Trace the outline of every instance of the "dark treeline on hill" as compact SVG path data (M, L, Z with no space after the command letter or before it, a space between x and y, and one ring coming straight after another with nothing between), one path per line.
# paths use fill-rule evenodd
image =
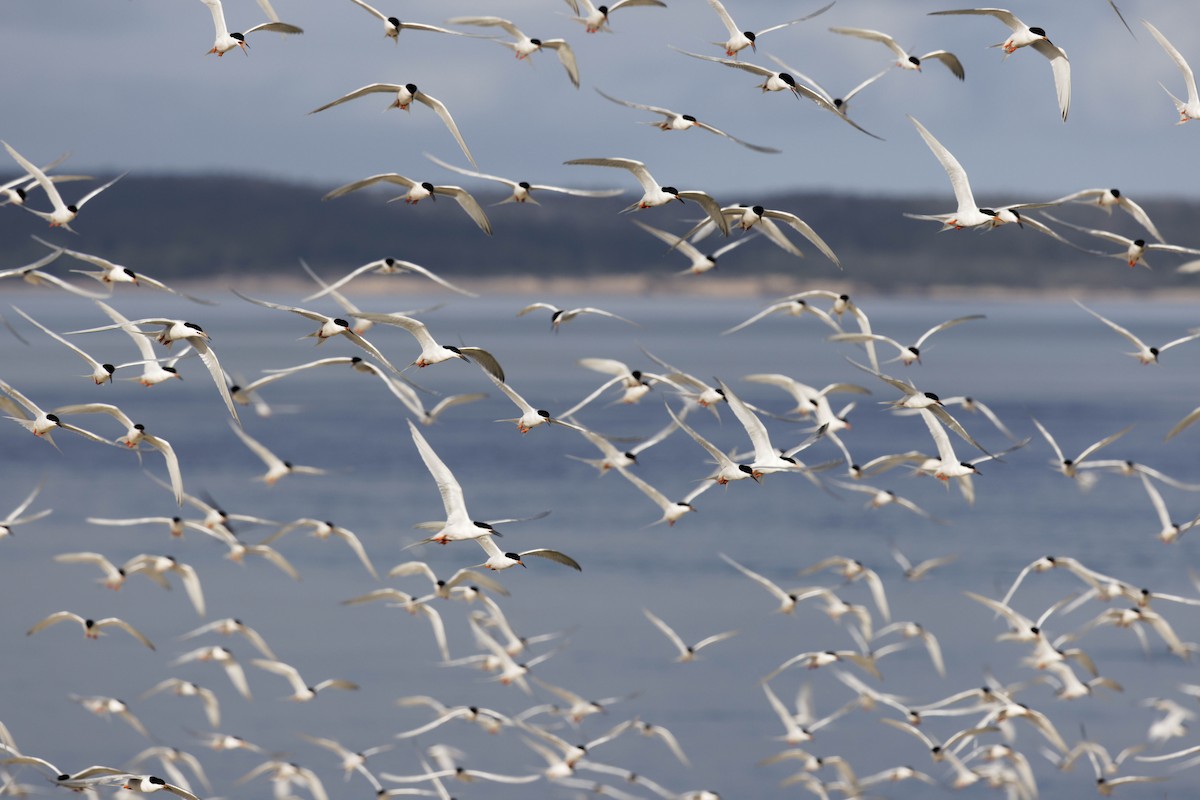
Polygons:
M688 262L630 223L630 216L617 213L634 195L601 201L544 194L541 206L491 205L502 196L478 192L493 224L494 236L485 236L447 196L411 207L384 201L403 192L364 191L323 203L320 196L331 187L232 177L130 177L89 204L74 225L80 236L50 230L39 219L16 208L0 209L1 271L30 262L46 251L30 234L166 279L297 273L301 257L325 276L388 256L415 262L446 276L593 276L642 272L667 278ZM993 286L1030 289L1078 286L1099 289L1147 290L1196 284L1195 276L1175 273L1181 257L1152 252L1154 270L1130 269L1117 259L1088 255L1034 231L1009 225L990 232L938 232L937 223L908 219L902 214L950 211L950 196L887 198L796 192L756 198L721 197L722 202L753 202L799 214L837 251L845 268L842 274L799 235L791 235L808 257L798 260L765 241L749 243L726 256L716 274L737 277L785 273L812 280L843 278L879 291L914 290L934 286ZM1168 241L1193 247L1200 202L1143 200L1142 204ZM1144 234L1128 216L1073 204L1050 212L1076 223L1138 237ZM680 233L699 210L690 204L637 212L637 220ZM1088 248L1112 253L1120 247L1063 227L1062 235ZM715 235L700 244L707 251L724 243Z

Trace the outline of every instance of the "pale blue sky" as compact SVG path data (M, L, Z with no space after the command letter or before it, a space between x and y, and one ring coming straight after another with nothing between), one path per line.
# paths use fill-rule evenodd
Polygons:
M921 74L896 70L855 98L853 116L887 141L873 141L808 102L755 90L756 76L678 55L668 45L714 55L725 31L705 0L668 0L669 8L624 8L613 15L614 34L586 35L561 0L377 0L383 11L434 24L459 14L504 14L532 36L567 38L576 48L583 86L575 90L552 53L535 54L533 66L515 62L509 50L488 40L405 32L398 47L382 35L382 25L347 0L275 0L280 17L305 28L304 36L252 34L250 55L205 56L214 36L208 10L197 0L4 0L0 13L6 43L0 63L0 90L5 110L0 136L38 163L72 151L71 168L148 173L214 171L269 175L332 186L386 170L437 182L462 182L422 159L423 150L458 164L466 160L428 108L384 112L390 98L379 94L309 117L306 112L370 82L413 82L448 105L483 171L533 181L634 188L629 177L603 168L561 166L572 157L618 156L643 160L662 183L725 194L786 189L842 190L861 193L949 192L944 174L905 118L908 113L921 120L963 163L982 202L1040 199L1087 187L1116 185L1132 196L1197 194L1181 177L1195 165L1200 123L1177 127L1172 103L1158 84L1184 94L1183 77L1137 21L1147 16L1200 65L1200 6L1123 0L1121 8L1139 36L1132 38L1104 0L1015 3L1009 7L1030 24L1041 25L1072 58L1074 93L1069 123L1059 121L1049 65L1039 54L1023 49L1006 60L992 45L1008 36L1002 23L988 17L927 17L926 11L963 7L954 1L841 0L823 16L764 37L757 55L745 51L741 59L766 64L772 53L840 94L892 60L882 45L831 34L832 24L886 30L919 53L944 47L957 53L966 67L965 84L934 62ZM593 92L596 87L618 97L682 110L744 139L781 148L783 155L760 155L699 131L667 134L637 123L650 116L611 104ZM760 28L810 12L821 2L728 1L727 7L744 27ZM263 15L253 0L227 0L227 15L234 31L259 23Z

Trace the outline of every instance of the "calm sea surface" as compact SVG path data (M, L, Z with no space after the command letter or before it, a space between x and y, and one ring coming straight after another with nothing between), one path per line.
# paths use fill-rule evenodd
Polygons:
M884 368L944 397L967 394L986 402L1029 446L981 467L974 507L937 481L898 469L867 482L903 494L949 524L930 522L898 508L865 509L865 496L782 474L711 489L676 527L654 526L659 510L619 475L600 475L567 455L595 458L592 446L570 429L543 426L522 437L505 419L516 411L472 365L454 362L405 373L433 393L490 391L487 400L453 409L423 433L462 485L471 514L478 519L550 515L504 528L503 549L555 548L579 560L582 574L538 558L498 576L512 594L499 602L519 635L562 634L519 657L554 651L532 674L592 699L632 695L574 729L550 717L537 717L570 741L584 741L633 716L671 728L693 763L686 768L659 742L631 733L593 750L594 761L628 768L676 791L707 788L729 799L796 795L778 784L801 763L756 764L786 746L759 680L800 651L853 649L853 638L809 599L791 616L776 614L777 600L717 557L722 552L786 587L826 585L881 620L862 581L845 585L833 571L800 578L798 570L834 555L860 559L883 577L894 620L917 620L940 639L948 675L941 679L919 645L881 659L882 683L853 666L784 671L770 685L788 703L809 682L818 717L854 698L833 672L844 669L916 706L995 679L1008 684L1041 676L1022 662L1030 646L994 640L1007 626L963 591L1001 597L1023 566L1043 555L1068 556L1139 587L1196 597L1197 532L1170 546L1157 541L1158 520L1140 480L1105 474L1089 492L1050 468L1052 453L1031 422L1037 416L1070 455L1131 424L1134 429L1099 455L1143 462L1181 480L1200 482L1199 425L1164 444L1166 431L1200 402L1200 343L1171 349L1157 366L1140 366L1124 340L1068 301L926 300L859 297L875 330L908 343L939 321L976 312L988 317L936 335L922 350L925 364ZM532 697L471 667L442 666L427 621L381 603L346 607L339 602L385 585L424 595L429 584L417 576L374 582L346 546L296 531L275 543L303 576L298 583L263 561L231 564L218 542L195 532L173 541L160 526L100 528L84 518L180 514L170 496L142 473L163 474L162 459L55 433L61 453L6 421L0 428L0 514L15 507L41 480L46 486L31 508L55 512L0 541L0 716L21 749L73 772L93 763L120 766L152 742L176 746L201 756L217 797L266 797L268 782L233 783L266 756L207 750L190 732L208 730L198 700L139 694L173 675L211 687L221 699L221 728L317 771L334 799L372 796L360 775L343 784L336 757L299 739L298 733L335 738L355 751L383 743L437 716L429 709L396 707L395 698L417 694L512 714L556 698L535 685ZM331 520L357 533L381 574L406 559L424 558L441 577L484 560L474 542L403 550L420 537L413 524L442 516L438 492L409 435L406 412L377 379L338 366L309 370L263 389L271 417L240 409L246 431L288 460L329 469L325 477L290 476L271 488L255 480L264 467L236 438L211 380L196 358L179 362L185 379L148 389L125 379L98 388L84 378L84 362L4 308L30 346L0 330L0 377L45 408L90 401L114 403L176 447L189 493L210 492L226 510L284 522L303 517ZM731 336L718 335L770 301L669 297L392 297L354 299L374 311L447 304L421 316L441 342L485 346L505 365L509 384L538 407L558 414L606 379L575 364L580 357L608 357L654 372L641 347L707 382L718 376L755 407L781 415L794 405L779 389L740 380L749 373L782 372L811 385L857 382L872 396L836 395L834 408L857 399L844 440L860 463L885 453L934 449L922 421L885 410L894 390L845 362L864 358L858 346L825 342L828 330L812 317L772 317ZM1158 713L1145 700L1168 696L1199 712L1179 685L1200 682L1196 666L1170 654L1151 630L1145 655L1132 631L1101 627L1078 638L1100 672L1126 688L1067 702L1042 682L1016 698L1046 714L1070 745L1086 734L1115 752L1145 739ZM310 322L211 291L212 308L134 289L112 300L128 318L183 316L204 326L225 369L245 379L321 357L361 353L341 339L314 349ZM249 664L258 654L242 639L176 637L202 623L179 586L168 593L135 574L117 594L97 585L95 568L51 560L69 551L97 551L118 564L139 553L170 554L196 567L214 620L231 615L251 625L312 684L331 676L358 682L360 692L327 691L308 704L286 702L286 681ZM928 771L943 788L888 783L869 792L902 798L949 795L949 774L917 740L879 722L897 711L855 710L817 733L807 752L845 757L861 777L903 763ZM420 748L439 742L460 747L470 768L524 775L546 767L514 730L491 736L457 719L368 762L377 771L418 774ZM709 470L703 450L679 432L639 457L638 473L673 499L686 494ZM1131 300L1089 304L1155 345L1200 324L1195 306ZM597 402L578 414L579 422L608 435L643 438L663 426L671 393L659 387L636 406ZM1019 720L1012 743L1029 758L1044 798L1085 796L1095 780L1085 759L1061 774L1039 753L1048 742ZM57 332L108 322L87 300L59 294L10 290L3 297ZM119 631L88 642L72 624L24 636L34 622L59 609L127 619L156 644L153 654ZM1028 576L1013 605L1031 617L1084 586L1063 570ZM213 663L169 664L202 644L227 644L245 666L254 698L246 703ZM525 303L541 299L606 308L641 324L580 317L552 334L545 314L514 317ZM150 730L150 743L119 720L98 719L70 700L70 694L119 696ZM455 784L458 798L572 797L578 792L543 782L530 785ZM728 629L740 632L684 665L641 610L663 617L689 643ZM747 438L727 407L718 420L701 409L688 420L722 449L746 449ZM466 620L476 605L440 600L452 657L478 653ZM906 582L887 551L893 543L915 560L954 553L959 560L918 583ZM126 334L111 332L71 338L106 362L137 358ZM1165 783L1121 787L1127 797L1195 797L1200 780L1184 771ZM1153 604L1184 641L1200 641L1198 609L1162 601ZM414 340L400 329L374 329L369 337L398 365L416 357ZM1091 601L1044 626L1051 637L1078 630L1111 605ZM986 448L1002 449L1007 441L981 415L952 410ZM1159 486L1175 521L1200 514L1200 495ZM773 442L790 447L810 425L767 419ZM943 738L983 717L929 718L921 729ZM122 430L105 415L71 420L114 439ZM1165 765L1130 762L1121 774L1171 775ZM811 464L835 457L833 445L822 442L801 456ZM1191 734L1147 749L1164 752L1200 743ZM647 789L581 770L636 796L653 796ZM246 542L261 541L275 528L236 526ZM17 772L23 783L43 784L35 768ZM264 299L294 304L298 297L257 291Z

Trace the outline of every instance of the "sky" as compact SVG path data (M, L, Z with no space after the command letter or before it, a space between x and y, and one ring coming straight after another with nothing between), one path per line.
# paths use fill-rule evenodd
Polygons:
M1006 39L1007 27L989 16L928 17L925 12L963 7L955 1L841 0L818 18L764 36L757 53L741 53L741 60L768 65L773 54L839 95L895 60L882 44L831 34L830 25L883 29L917 53L951 49L965 65L965 83L933 61L920 73L895 69L855 98L850 114L885 141L871 139L809 102L758 90L756 75L683 56L668 47L720 56L712 42L726 37L718 17L704 0L667 0L668 8L632 7L613 13L611 34L586 35L562 0L377 0L382 10L408 20L439 24L456 15L502 14L535 38L566 38L576 50L582 86L575 90L552 52L536 53L529 64L517 62L508 48L484 39L404 31L397 46L383 35L382 24L347 0L274 0L281 18L305 29L300 37L261 32L250 35L250 54L204 55L214 39L210 13L199 0L3 0L0 27L6 35L0 77L4 109L0 137L37 163L70 151L69 170L147 174L210 172L272 177L332 187L382 171L445 184L466 181L425 161L423 151L469 168L453 139L430 109L388 110L389 95L372 95L311 116L308 112L368 83L413 83L448 106L483 172L521 180L586 187L636 187L631 176L602 168L562 165L569 158L622 157L643 161L660 183L724 194L824 189L868 195L950 192L946 177L905 116L918 118L964 164L980 202L1034 201L1092 187L1120 187L1128 196L1198 196L1193 182L1179 180L1180 167L1194 165L1199 124L1176 126L1177 115L1160 82L1177 95L1186 93L1181 73L1138 22L1149 17L1186 56L1200 61L1200 7L1124 0L1119 4L1137 35L1132 37L1105 0L1013 3L1010 8L1031 25L1041 25L1072 59L1073 95L1069 122L1059 120L1049 63L1027 48L1008 57L988 46ZM781 149L779 156L755 153L699 130L664 133L642 123L654 116L607 102L596 88L619 98L681 110L743 139ZM729 1L726 6L742 27L760 29L816 10L821 2ZM243 30L265 19L252 0L226 0L230 30Z

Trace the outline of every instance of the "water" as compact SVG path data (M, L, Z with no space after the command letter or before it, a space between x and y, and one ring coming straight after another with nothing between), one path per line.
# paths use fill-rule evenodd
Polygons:
M516 412L494 389L483 402L452 409L424 435L461 482L471 514L482 519L552 514L504 528L503 549L558 548L584 565L580 574L539 558L498 576L513 594L499 602L519 634L562 633L521 657L554 651L532 674L592 699L632 695L559 735L582 742L633 716L671 728L692 760L685 768L660 743L631 733L595 749L590 758L647 775L673 791L706 787L727 798L772 796L800 762L756 766L785 745L758 680L799 651L854 648L846 629L808 600L791 616L776 614L777 600L717 558L722 552L786 587L825 585L880 618L862 582L844 585L832 571L800 578L797 570L836 554L859 559L881 574L895 620L917 620L940 638L949 676L940 679L920 646L881 659L882 684L850 665L846 669L915 706L982 683L990 673L1005 684L1042 677L1020 662L1029 646L995 641L1005 624L962 592L1001 596L1021 568L1041 555L1069 556L1140 587L1193 596L1194 533L1169 546L1156 541L1157 519L1140 481L1106 474L1089 493L1049 468L1050 451L1030 422L1035 415L1070 454L1133 423L1134 429L1100 455L1143 462L1181 480L1200 481L1192 429L1164 445L1165 431L1196 405L1200 347L1180 346L1148 368L1121 354L1128 344L1066 300L861 298L876 330L909 342L936 322L974 312L988 316L935 336L923 349L923 366L885 368L943 396L967 394L985 401L1030 446L981 467L974 507L935 481L896 470L870 482L910 498L950 524L935 524L897 508L867 509L861 495L782 475L710 489L676 527L652 526L660 511L625 481L564 456L597 457L581 436L546 426L522 436L498 420ZM266 792L261 778L244 789L233 782L265 758L250 752L209 752L189 732L206 729L198 700L138 695L168 676L191 679L218 692L224 730L316 770L333 796L370 796L361 776L342 783L335 757L302 741L297 733L336 738L358 751L433 719L429 709L395 707L398 696L429 695L449 705L476 704L510 715L555 698L535 685L533 697L471 668L441 666L427 621L382 604L344 606L339 602L385 584L423 595L428 585L416 576L375 583L347 547L296 531L275 543L303 576L298 584L265 562L229 563L220 544L195 532L173 541L160 527L99 528L84 518L176 514L170 495L145 478L134 455L58 432L59 453L7 422L0 430L5 465L0 510L9 511L42 479L46 487L32 508L55 512L0 542L1 717L21 749L72 771L92 763L122 765L149 743L122 722L97 718L70 701L69 694L120 696L159 741L200 755L219 796ZM276 412L265 420L242 408L246 431L289 460L330 469L326 477L290 476L272 488L254 480L264 467L238 442L208 374L194 358L179 363L186 380L148 389L127 380L95 388L75 355L22 323L30 347L0 336L0 376L45 408L91 400L114 403L174 445L189 493L210 492L228 510L284 522L303 517L332 520L358 534L380 573L411 557L425 559L441 577L484 560L473 542L403 550L422 535L411 525L443 515L434 481L415 452L402 409L377 379L341 367L307 370L263 390ZM552 335L542 315L513 316L532 296L448 301L447 307L421 316L441 341L482 346L497 354L515 390L554 414L577 402L605 378L576 366L578 357L612 357L653 372L639 346L704 380L722 377L748 402L775 414L793 406L780 390L739 380L753 372L783 372L818 387L838 380L866 385L872 397L838 395L834 407L858 399L844 440L859 462L883 453L932 448L923 423L886 413L892 390L846 363L859 348L823 342L827 330L813 318L773 317L730 337L717 334L761 309L764 300L681 297L555 297L563 306L592 304L641 322L641 328L582 316ZM1146 656L1130 631L1101 627L1075 641L1124 689L1066 703L1042 683L1017 697L1047 714L1069 744L1086 732L1113 751L1144 740L1156 713L1143 702L1160 695L1191 705L1177 685L1195 681L1195 666L1171 655L1152 631ZM212 308L134 290L113 301L129 317L182 315L204 325L226 370L246 376L356 350L341 340L313 349L308 321L220 296ZM307 705L284 702L286 682L248 663L257 655L243 640L175 638L201 623L180 587L168 594L135 574L118 594L97 586L93 569L51 561L68 551L97 551L118 563L139 553L170 553L199 571L212 619L235 615L255 629L311 683L333 676L361 683L360 692L327 691ZM946 768L930 764L918 741L879 723L887 709L847 713L804 747L815 755L843 755L861 777L903 763L931 772L944 787L887 786L889 797L930 797L949 793ZM464 750L469 768L519 775L545 767L513 731L491 736L469 723L455 721L370 760L375 771L417 774L419 747L443 741ZM700 447L680 433L639 456L639 474L670 497L681 497L709 470ZM1096 302L1091 306L1157 345L1197 324L1192 306L1142 301ZM668 393L658 388L637 406L593 404L577 418L605 434L640 438L661 428ZM16 290L6 297L55 331L106 323L84 299ZM59 609L127 619L157 644L152 654L118 631L90 643L68 624L24 637L32 623ZM1093 780L1086 763L1060 775L1038 752L1047 742L1020 721L1013 744L1030 759L1044 797L1075 795ZM770 684L786 703L810 682L818 717L853 699L827 668L786 670ZM1060 570L1028 576L1013 605L1031 617L1083 585ZM215 664L169 664L200 644L226 644L245 666L255 699L245 703ZM439 394L492 389L473 366L456 362L405 373ZM641 611L650 608L690 642L727 629L740 632L684 665ZM438 601L453 657L476 654L463 602ZM907 583L887 552L894 543L915 560L954 553L959 560L919 583ZM701 410L688 420L721 448L746 448L745 436L727 408L719 422ZM529 786L456 785L458 797L572 797L543 781ZM135 358L126 334L113 332L76 338L103 361ZM367 336L399 364L417 353L407 333L377 328ZM1190 606L1154 603L1184 641L1200 640L1200 627ZM1044 625L1051 637L1077 630L1107 607L1093 601ZM1183 772L1167 784L1121 787L1129 798L1195 792L1196 781ZM1189 520L1200 510L1196 495L1160 487L1174 520ZM980 416L955 412L986 448L1003 448L1006 440ZM807 426L766 419L775 443L796 444ZM982 715L927 720L929 734L944 738ZM96 414L72 420L109 437L121 433L111 418ZM389 309L430 300L389 296L359 303ZM1169 774L1162 765L1126 763L1127 774ZM245 541L265 539L273 527L238 526ZM835 456L823 442L802 455L811 464ZM249 293L286 304L297 298L259 288ZM162 476L162 459L148 451L144 469ZM1195 743L1186 736L1150 750L1164 752ZM642 797L651 793L611 777L614 786ZM28 766L20 779L41 782Z

